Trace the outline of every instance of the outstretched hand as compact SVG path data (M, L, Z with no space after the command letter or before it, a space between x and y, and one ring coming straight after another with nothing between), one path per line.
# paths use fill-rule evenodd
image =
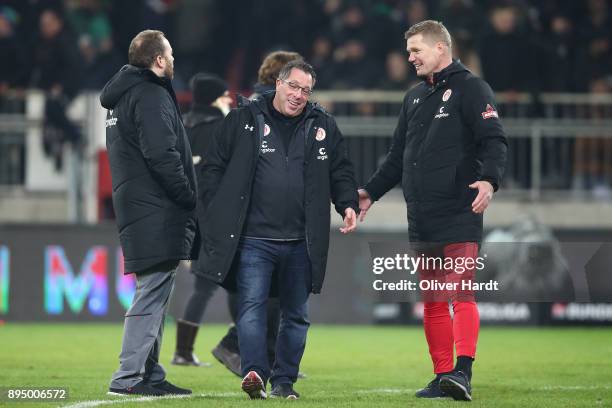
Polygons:
M345 234L352 232L356 229L357 223L357 217L355 212L352 207L351 209L350 207L345 209L344 225L345 226L340 228L340 231Z
M475 199L472 203L472 211L478 214L483 213L488 206L493 196L494 189L492 185L487 181L476 181L468 186L473 189L478 189L478 194Z

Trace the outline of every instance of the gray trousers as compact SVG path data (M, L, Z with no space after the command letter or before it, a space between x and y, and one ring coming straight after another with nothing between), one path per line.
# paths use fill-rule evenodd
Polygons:
M174 284L177 262L171 262L158 265L136 275L137 285L132 304L125 316L122 346L119 369L113 374L110 387L123 389L133 386L142 381L153 384L159 383L165 380L165 372L162 366L158 363L163 334L164 322L169 300Z

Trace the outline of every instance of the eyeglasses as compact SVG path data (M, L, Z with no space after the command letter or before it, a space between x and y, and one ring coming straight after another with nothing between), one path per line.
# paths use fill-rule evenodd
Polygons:
M286 80L282 79L279 79L288 86L291 90L296 91L301 91L301 92L304 96L309 97L313 94L313 90L307 87L302 87L297 84L293 82L290 82Z

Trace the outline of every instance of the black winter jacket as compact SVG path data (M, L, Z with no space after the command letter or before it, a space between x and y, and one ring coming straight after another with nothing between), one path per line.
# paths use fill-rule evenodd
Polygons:
M203 177L202 173L204 168L203 163L210 153L214 146L214 134L221 124L223 120L224 116L220 109L210 106L202 106L194 105L191 111L184 115L184 123L191 146L199 193L203 191L202 185ZM199 194L197 206L198 223L201 232L203 228L202 222L206 205L201 194ZM201 262L193 262L191 268L191 272L195 273L202 268Z
M202 223L203 243L199 261L203 267L203 276L221 284L231 290L235 289L234 274L231 267L243 229L252 193L251 189L264 133L266 98L274 98L274 92L252 102L246 102L246 106L233 110L225 119L215 137L215 151L204 160L202 197L208 204ZM358 212L358 201L353 166L349 160L343 138L332 116L317 105L307 103L304 124L305 131L304 188L305 234L309 256L312 266L312 293L319 293L324 280L329 242L330 218L330 201L334 202L336 211L343 217L345 209L350 207Z
M482 238L483 216L472 212L471 205L478 191L467 186L478 180L487 180L497 189L503 175L506 161L507 141L497 111L492 90L483 80L475 76L460 63L456 61L440 72L435 74L433 85L423 82L410 89L405 96L390 150L384 162L364 187L375 202L401 181L407 207L410 241L426 243L480 242Z
M125 262L125 273L138 272L165 261L187 259L197 254L199 243L195 211L197 190L191 151L170 81L156 76L152 71L126 65L105 85L100 98L102 106L108 110L106 122L106 143L109 157L113 188L112 198Z

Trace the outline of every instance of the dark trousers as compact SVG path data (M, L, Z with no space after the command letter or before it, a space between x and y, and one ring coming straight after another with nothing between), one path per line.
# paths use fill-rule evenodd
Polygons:
M205 311L210 300L219 287L216 283L199 275L195 275L194 290L189 299L181 320L197 325L201 324ZM280 314L280 306L278 298L269 298L267 304L267 350L270 367L275 359L275 350L279 324ZM231 351L240 354L236 325L232 325L221 341L222 345ZM233 293L228 293L228 304L232 321L235 323L237 319L238 309L238 296Z
M293 383L297 380L299 366L305 347L307 333L310 323L308 319L307 302L311 287L311 265L309 260L305 241L277 241L243 238L240 243L237 256L239 256L236 273L237 281L238 307L237 326L241 359L242 374L246 375L250 371L255 371L266 381L269 377L272 384ZM266 347L267 325L267 303L273 279L277 279L281 315L275 353L276 358L271 372Z

